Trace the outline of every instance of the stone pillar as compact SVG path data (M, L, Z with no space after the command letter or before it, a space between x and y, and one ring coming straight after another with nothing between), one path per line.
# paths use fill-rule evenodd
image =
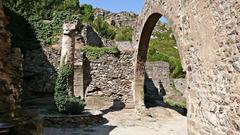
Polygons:
M64 22L63 27L62 47L61 54L60 67L64 66L65 65L69 65L72 70L72 75L69 79L69 95L74 95L73 92L74 91L73 88L74 68L74 61L75 43L75 39L76 31L78 24L78 22L73 22L75 23L69 22Z
M80 95L83 99L84 97L84 78L83 74L84 76L83 71L83 53L78 52L74 53L76 54L75 56L74 71L74 96L79 97Z
M133 89L133 96L135 104L135 108L138 109L144 108L145 107L144 102L144 77L145 69L144 62L136 61L135 60L135 64L136 66L134 72L134 76L133 87L132 85Z

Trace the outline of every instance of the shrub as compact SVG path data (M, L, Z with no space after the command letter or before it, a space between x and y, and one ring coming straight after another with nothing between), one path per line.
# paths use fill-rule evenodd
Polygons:
M86 57L90 60L95 60L106 54L118 54L119 52L118 48L116 46L110 47L103 47L99 48L99 47L86 46L79 51L81 51L86 53Z
M72 70L69 65L65 65L61 67L60 68L58 74L57 81L56 81L54 97L55 103L57 108L60 113L69 114L80 114L84 109L85 105L83 100L81 100L81 97L73 97L68 95L68 91L69 91L68 87L69 85L69 81L68 79L73 75Z
M169 105L172 106L181 108L185 108L187 107L186 103L187 104L185 100L179 101L177 102L170 99L168 99L164 98L164 102Z
M95 19L93 23L93 27L97 32L100 36L108 39L114 39L116 34L115 30L114 29L114 28L101 18L99 17Z
M115 39L118 41L132 41L132 37L133 29L129 27L121 27L123 28L118 28L116 31L116 35Z
M80 15L80 20L85 23L90 24L92 24L94 19L93 7L90 5L85 4L81 6L80 9L81 17Z

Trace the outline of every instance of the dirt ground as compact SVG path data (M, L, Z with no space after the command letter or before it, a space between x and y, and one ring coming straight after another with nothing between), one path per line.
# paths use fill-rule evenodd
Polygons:
M149 109L149 113L145 115L140 115L136 113L134 109L125 109L118 111L111 111L105 114L104 116L107 120L106 124L100 125L95 125L90 127L82 128L55 128L45 127L43 131L43 135L187 135L187 118L179 114L173 110L161 107L157 107Z

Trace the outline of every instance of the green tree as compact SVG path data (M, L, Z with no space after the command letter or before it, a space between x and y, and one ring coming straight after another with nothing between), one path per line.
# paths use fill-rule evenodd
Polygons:
M114 39L116 34L116 33L113 27L108 24L107 22L102 19L102 18L99 17L95 19L93 23L93 26L94 28L100 36L108 39Z
M94 19L93 7L90 5L85 4L80 7L81 18L80 16L81 21L88 24L92 24Z

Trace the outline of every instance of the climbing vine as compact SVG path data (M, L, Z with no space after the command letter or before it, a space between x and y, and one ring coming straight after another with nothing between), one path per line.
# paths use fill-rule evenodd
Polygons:
M68 79L72 77L73 74L72 71L71 67L68 65L64 65L59 69L58 74L57 81L56 81L54 97L55 103L57 108L60 113L69 114L79 114L84 110L85 104L83 100L81 100L81 97L77 97L69 96L68 94L69 88L68 86L72 84L69 84L69 80Z

